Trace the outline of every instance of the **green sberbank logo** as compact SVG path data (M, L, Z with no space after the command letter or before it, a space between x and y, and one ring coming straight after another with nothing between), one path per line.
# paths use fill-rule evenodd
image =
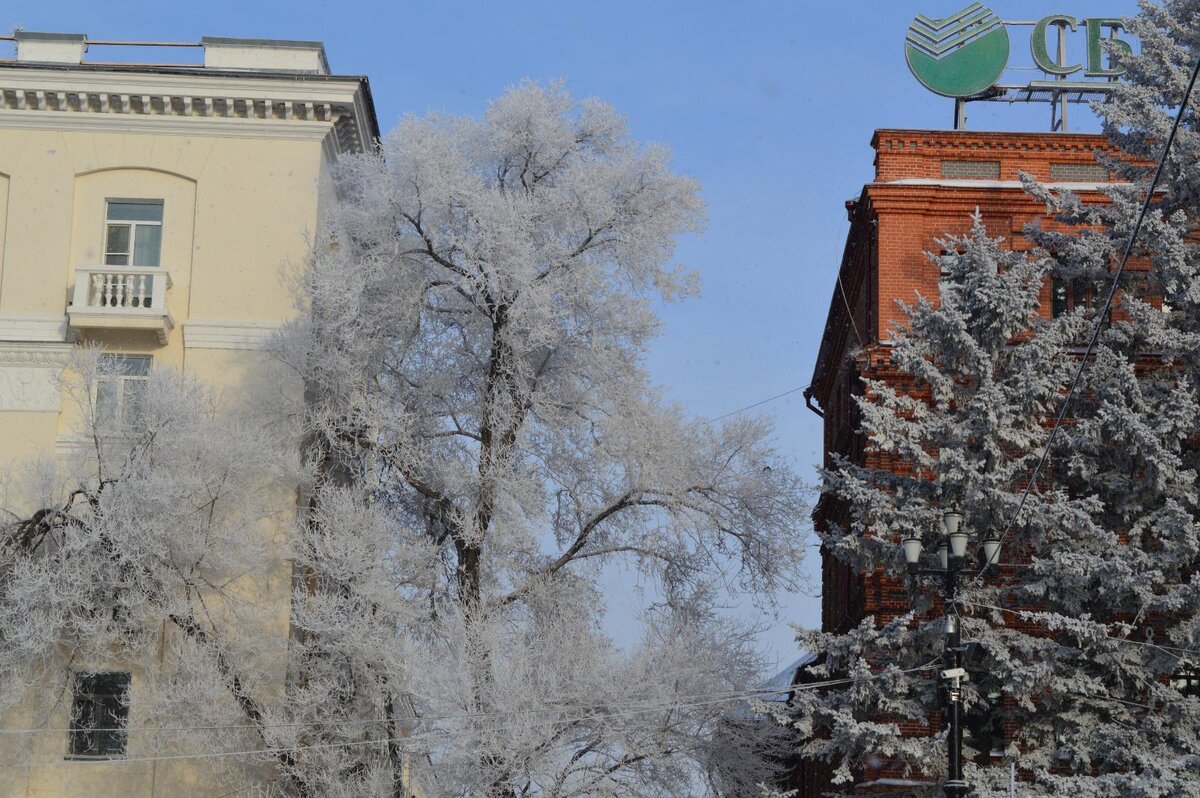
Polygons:
M918 14L910 26L906 38L906 55L911 71L927 89L944 96L962 98L974 96L994 85L1006 69L1011 51L1008 32L1001 20L991 9L979 3L973 4L944 19L934 19Z

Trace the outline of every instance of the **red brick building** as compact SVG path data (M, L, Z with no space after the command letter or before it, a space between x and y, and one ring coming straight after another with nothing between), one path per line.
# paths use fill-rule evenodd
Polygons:
M870 468L890 467L865 446L853 397L861 391L862 379L901 380L890 361L891 328L905 318L897 302L912 302L918 293L936 299L941 274L925 254L938 249L937 239L968 231L971 214L979 210L990 236L1003 238L1007 247L1020 251L1033 247L1021 234L1026 224L1037 219L1046 228L1054 225L1043 204L1029 197L1021 188L1020 173L1027 173L1045 184L1074 190L1086 200L1102 201L1098 190L1111 176L1096 161L1097 150L1112 151L1106 139L1097 135L895 130L878 130L871 141L875 153L875 178L847 208L850 227L812 380L805 395L810 407L823 415L825 463L834 452ZM822 555L822 626L826 632L845 632L869 615L882 624L907 611L910 605L903 583L879 573L857 573L827 554ZM902 774L888 772L886 765L857 774L863 794L904 793ZM828 788L828 774L812 764L797 767L792 785L803 798L814 798ZM1055 284L1043 288L1042 312L1050 314L1075 303L1070 286ZM836 501L823 496L813 516L817 529L848 520Z

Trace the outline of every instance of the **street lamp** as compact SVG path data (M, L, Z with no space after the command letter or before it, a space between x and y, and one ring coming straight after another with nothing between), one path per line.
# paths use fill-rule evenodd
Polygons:
M942 531L949 543L950 555L954 558L962 560L966 553L968 536L965 530L961 528L962 514L952 510L946 512L942 515L941 524Z
M939 520L940 539L937 551L940 568L922 568L923 537L920 533L910 532L902 541L903 552L910 573L914 575L933 575L942 577L944 605L946 612L944 623L945 640L944 667L939 674L943 683L949 724L948 749L948 776L943 786L945 798L961 798L967 794L969 787L962 777L962 702L961 683L968 677L963 665L963 648L957 615L951 612L951 603L956 593L959 574L966 564L969 535L962 523L963 519L961 512L951 509L943 512ZM985 565L998 562L1001 545L1001 539L992 532L981 542Z
M984 556L984 566L988 566L998 564L999 555L1001 546L1001 540L994 532L984 539L982 544Z

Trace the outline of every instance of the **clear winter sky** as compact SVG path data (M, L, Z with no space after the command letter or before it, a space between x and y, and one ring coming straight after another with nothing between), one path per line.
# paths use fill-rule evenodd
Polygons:
M904 32L915 13L942 18L969 4L970 0L744 0L740 2L628 0L394 0L387 2L299 0L186 0L26 0L5 5L0 28L86 33L92 39L199 41L201 35L322 40L334 73L369 75L381 125L386 132L403 114L433 110L478 115L490 99L521 78L565 79L573 94L602 98L626 115L634 137L671 146L676 170L700 179L710 212L707 232L680 242L679 260L702 274L703 297L664 308L665 330L649 356L649 369L668 395L696 414L713 417L809 383L847 230L844 205L872 176L871 134L878 127L944 129L952 122L952 102L925 91L908 73L903 54ZM777 421L779 445L811 482L821 455L821 425L797 393L753 410ZM810 595L782 595L779 618L766 617L760 644L781 666L798 656L789 622L816 627L820 621L819 584ZM987 0L1004 20L1033 20L1054 12L1084 17L1135 14L1135 0ZM970 109L969 129L1048 130L1047 106L974 105ZM1029 64L1028 28L1012 29L1013 64ZM628 607L618 601L609 626L618 638L628 631ZM1095 130L1096 124L1087 108L1074 106L1071 130ZM196 50L158 50L154 59L198 58ZM1084 59L1082 33L1070 38L1072 62ZM820 571L815 545L808 561L815 580ZM106 59L116 52L95 50L89 58ZM741 614L757 618L756 610L743 605Z

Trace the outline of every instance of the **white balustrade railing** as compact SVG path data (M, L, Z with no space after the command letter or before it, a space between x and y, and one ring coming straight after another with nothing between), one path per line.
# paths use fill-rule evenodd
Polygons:
M72 302L72 312L131 313L151 315L166 315L166 290L170 284L170 275L165 269L104 266L78 268Z

